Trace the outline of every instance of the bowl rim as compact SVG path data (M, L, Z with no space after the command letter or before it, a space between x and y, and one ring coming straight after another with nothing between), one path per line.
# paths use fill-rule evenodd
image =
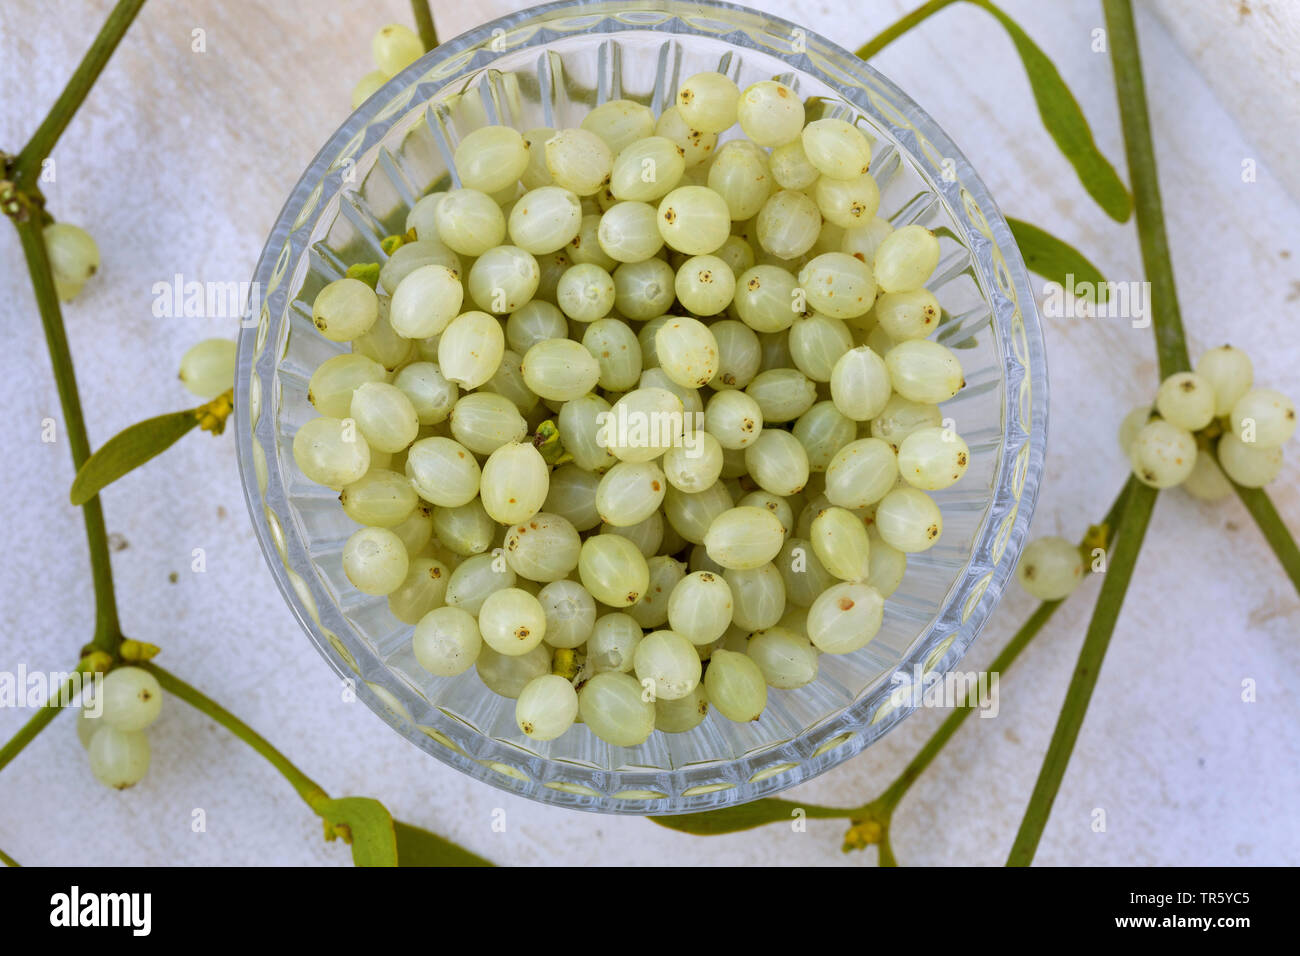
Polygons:
M590 32L597 42L619 33L658 29L664 38L700 35L744 52L769 52L697 30L681 19L686 14L731 16L734 31L761 25L793 36L797 30L859 85L851 88L813 64L807 53L788 57L791 73L809 75L832 89L892 137L962 229L989 310L1003 367L1003 434L990 499L968 557L931 622L920 631L907 658L895 665L897 674L924 660L927 673L945 674L958 663L990 617L1010 577L1026 537L1040 487L1047 436L1047 369L1040 317L1024 261L1004 216L970 163L934 120L888 78L831 40L779 16L720 0L558 0L500 16L439 45L389 80L338 127L304 170L277 216L254 271L254 293L239 334L235 389L237 458L245 499L264 559L293 614L331 667L354 687L355 694L409 742L476 779L540 802L597 812L656 815L698 812L746 803L806 781L857 755L917 708L913 701L885 708L866 694L786 742L710 765L712 774L727 779L724 789L691 787L675 792L662 783L689 770L593 769L575 764L563 774L526 776L517 765L570 768L569 764L514 748L431 709L434 725L439 717L476 739L494 760L469 755L442 727L416 724L408 708L420 698L402 685L398 693L369 682L353 656L322 622L322 612L350 627L317 575L296 573L314 567L292 523L271 515L272 497L288 512L283 485L261 444L276 448L273 405L280 399L272 376L282 349L267 336L271 318L268 292L294 279L285 269L308 252L313 226L347 188L337 164L344 150L368 129L366 153L384 136L373 128L381 114L435 68L492 40L494 32L570 14L612 17L639 11L667 16L654 26L627 22ZM946 186L930 174L933 166L908 140L909 131L954 164L957 174ZM966 593L981 546L991 543L995 554L974 595ZM963 602L962 620L937 649L924 640ZM467 58L457 73L436 80L444 88L492 66ZM874 84L908 125L888 120L866 95ZM988 233L972 234L963 215L973 206ZM804 738L822 728L835 731L819 749ZM975 253L983 247L994 252L991 271ZM531 38L509 50L545 48ZM390 127L407 113L404 108L387 117ZM564 784L573 775L585 778L588 786ZM302 235L301 247L289 256L293 236ZM1022 432L1013 451L1011 430L1019 424ZM255 445L259 430L271 441ZM1016 383L1012 361L1023 371ZM1028 403L1028 421L1019 405Z

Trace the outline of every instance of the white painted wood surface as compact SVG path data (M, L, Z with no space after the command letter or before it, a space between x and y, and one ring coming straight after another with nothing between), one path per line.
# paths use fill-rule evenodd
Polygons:
M405 2L207 0L147 6L57 150L57 181L46 189L55 216L89 227L103 250L102 272L65 314L93 442L100 442L130 422L189 402L174 375L182 350L202 337L234 334L233 322L153 318L151 286L178 273L205 281L246 281L282 200L319 145L346 115L351 84L369 68L369 35L384 22L408 18ZM1300 763L1300 603L1244 511L1234 500L1210 508L1176 493L1162 495L1131 591L1037 860L1046 864L1300 863L1300 820L1294 812ZM123 625L131 635L163 645L162 663L229 706L335 794L375 795L402 818L440 832L501 863L873 864L876 851L842 855L839 822L814 822L800 835L783 826L708 841L668 832L638 818L600 818L532 804L470 780L416 751L360 705L343 703L334 676L303 637L269 578L247 521L231 439L197 434L103 495L109 530L126 546L113 554ZM345 864L346 848L321 842L319 823L282 779L239 741L172 699L151 734L155 763L142 785L119 794L94 783L68 718L61 719L0 775L0 847L25 863ZM1241 182L1241 160L1264 152L1243 136L1250 107L1202 80L1188 55L1143 7L1139 21L1182 309L1195 351L1229 340L1254 354L1259 380L1299 394L1295 315L1300 296L1300 220L1295 202L1263 161L1256 182ZM0 484L5 490L0 670L66 668L91 630L91 600L80 519L63 494L73 474L65 445L40 443L41 419L61 414L13 230L0 227L5 373L0 379ZM1088 199L1040 126L1021 68L1001 30L980 11L956 5L890 48L875 63L937 118L979 169L1005 210L1071 240L1116 281L1141 277L1134 229L1110 222ZM1088 582L1003 680L999 717L968 722L898 810L893 845L905 864L1001 863L1008 850L1057 714L1098 584ZM1126 471L1113 435L1124 412L1156 388L1152 337L1121 322L1050 321L1052 409L1048 473L1033 530L1075 536L1103 510ZM0 5L0 147L15 152L45 112L111 4L21 0ZM1124 169L1109 59L1089 51L1101 8L1088 0L1003 3L1058 63L1093 125L1101 149ZM923 711L861 757L786 795L795 800L854 806L879 793L945 716ZM912 6L902 0L762 0L756 3L854 46ZM1034 606L1013 586L967 661L984 666ZM437 12L444 38L518 4L481 0ZM1292 528L1300 530L1296 446L1273 495ZM29 714L0 709L0 737L7 738ZM189 572L194 547L206 549L207 573ZM192 29L206 30L207 53L191 52ZM206 811L207 832L191 832L193 809ZM506 809L507 832L492 831L493 809ZM1241 702L1245 679L1258 684L1258 702ZM1107 832L1092 831L1093 809L1106 810Z
M1162 24L1186 52L1244 134L1295 198L1300 196L1300 155L1294 147L1300 136L1300 4L1290 0L1150 0Z

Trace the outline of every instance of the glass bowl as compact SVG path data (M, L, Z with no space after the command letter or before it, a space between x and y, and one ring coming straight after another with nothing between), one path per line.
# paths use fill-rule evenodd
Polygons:
M1028 276L1007 224L980 179L946 135L899 89L849 52L789 21L722 2L634 2L554 3L502 17L442 45L396 76L347 119L304 172L273 228L256 269L253 299L239 339L236 422L241 475L254 526L272 573L313 644L364 701L416 747L482 781L543 802L602 812L649 814L693 812L742 803L800 783L852 757L909 714L917 695L894 692L953 669L988 619L1017 560L1036 500L1045 451L1047 398L1044 348ZM621 96L663 109L684 77L716 68L744 85L775 76L809 100L810 113L848 118L875 139L872 171L881 185L883 217L926 225L939 236L943 255L931 284L946 313L935 337L958 351L967 386L942 408L971 446L970 470L958 485L934 495L945 516L944 536L931 551L911 556L903 584L887 602L881 633L864 649L846 656L822 655L819 680L797 691L773 691L760 721L734 724L714 712L693 733L656 734L635 749L609 746L579 725L555 742L536 743L516 730L513 701L486 690L473 671L448 680L429 676L413 659L409 627L390 616L385 599L360 595L341 572L341 548L355 526L343 514L335 492L312 483L297 469L290 450L295 430L316 414L306 397L309 375L320 362L343 349L315 333L310 304L317 290L354 261L382 260L381 237L403 230L407 208L448 172L454 143L475 127L497 121L521 128L576 126L591 105Z

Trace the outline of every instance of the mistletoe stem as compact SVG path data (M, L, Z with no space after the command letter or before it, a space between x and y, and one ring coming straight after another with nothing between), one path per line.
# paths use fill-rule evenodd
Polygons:
M326 792L262 736L228 710L186 682L150 662L138 664L154 675L163 689L178 697L228 730L264 758L285 777L307 804L314 808L329 797Z
M877 798L863 807L862 812L875 805L888 816L912 786L976 707L974 703L966 703L957 707L946 719L890 786ZM989 665L988 672L999 675L1008 671L1022 652L1052 617L1064 601L1042 602ZM1119 518L1134 482L1131 476L1113 501L1101 523L1102 539L1106 546L1113 540ZM1089 539L1085 536L1085 546Z
M17 733L0 748L0 770L4 769L25 747L34 738L66 708L63 704L71 699L81 679L75 675L69 675L57 691L52 693L46 703L21 727ZM91 655L83 659L79 664L76 673L82 675L92 673L102 665L102 655Z
M27 263L45 335L64 418L64 423L75 472L81 468L91 453L66 333L47 255L42 227L31 217L15 222ZM121 637L105 523L99 498L95 497L85 503L82 510L90 556L96 612L96 622L92 643L95 648L114 655Z
M900 19L873 38L856 52L856 56L864 60L870 59L905 33L932 15L959 1L957 0L931 0Z
M34 186L43 161L49 156L58 140L83 102L143 4L145 0L119 0L51 110L13 163L12 178L20 190L27 190Z
M1162 380L1177 372L1191 369L1190 365L1168 243L1137 35L1130 0L1103 0L1135 212L1136 225L1145 273L1151 288L1152 324L1156 339L1160 376Z
M428 0L411 0L413 14L417 27L417 32L424 46L426 53L434 49L439 43L431 9Z
M1118 536L1075 670L1036 783L1007 862L1007 866L1028 866L1032 861L1074 748L1137 561L1157 496L1156 490L1130 479L1129 493L1120 514Z

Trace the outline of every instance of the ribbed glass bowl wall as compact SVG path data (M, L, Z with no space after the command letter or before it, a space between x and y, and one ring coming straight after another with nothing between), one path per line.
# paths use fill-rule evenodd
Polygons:
M356 681L358 695L417 747L476 778L544 802L597 811L640 814L693 812L745 802L807 780L858 753L911 712L917 674L942 675L956 665L992 611L1017 559L1036 499L1045 445L1047 393L1042 337L1028 278L1010 231L983 184L945 134L901 91L847 51L788 22L744 8L715 3L655 1L633 3L556 3L496 20L439 47L397 76L349 118L304 172L272 231L256 270L256 296L239 340L237 433L242 478L254 525L273 575L312 642L342 677ZM777 77L828 114L854 121L875 139L872 170L882 190L881 214L896 224L922 223L940 237L942 258L931 284L946 312L935 338L957 350L967 386L943 408L972 449L969 471L960 483L935 495L946 520L940 544L910 559L904 583L886 603L883 628L865 649L847 656L822 655L819 679L798 691L772 691L762 719L742 726L713 713L693 733L655 734L639 748L615 748L579 726L549 744L528 740L514 726L514 702L488 691L472 671L453 679L434 678L418 667L409 645L412 628L391 617L385 600L357 593L342 573L340 552L354 525L343 514L335 492L312 483L296 468L290 447L296 430L316 414L306 397L311 371L343 347L323 339L311 325L311 303L317 291L354 261L382 261L381 237L402 230L408 207L448 173L454 144L485 122L521 128L576 126L590 107L616 97L635 99L658 111L673 102L678 82L697 72L716 68L741 85Z

